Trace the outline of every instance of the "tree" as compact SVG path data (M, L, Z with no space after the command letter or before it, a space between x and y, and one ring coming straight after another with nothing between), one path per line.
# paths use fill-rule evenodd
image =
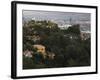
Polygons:
M67 29L61 30L56 23L52 22L53 21L49 21L43 20L45 21L37 21L33 20L29 21L26 25L26 22L25 25L23 27L23 51L27 50L27 49L31 51L33 51L33 56L31 60L32 60L33 64L29 66L30 69L30 66L33 68L37 68L52 67L64 67L81 66L85 66L90 65L90 59L91 53L90 55L91 51L90 48L91 44L90 42L91 40L89 39L85 40L81 40L80 33L80 25L76 24L78 25L73 25ZM38 53L32 46L35 44L41 44L45 46L46 48L46 52L50 52L55 54L56 55L54 59L52 60L48 58L48 56L47 55L45 60L43 57L44 56L40 54L42 53ZM34 42L33 38L31 37L34 36L38 36L40 39L38 41ZM31 61L27 59L26 58L26 63L24 64L29 64Z
M67 29L67 33L73 34L80 35L80 25L78 23L77 25L73 25Z

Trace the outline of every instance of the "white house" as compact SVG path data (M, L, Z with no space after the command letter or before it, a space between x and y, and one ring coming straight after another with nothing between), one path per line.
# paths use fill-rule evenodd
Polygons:
M31 58L32 57L32 53L34 52L27 50L23 52L23 55L26 57L30 57Z
M73 25L67 24L63 25L59 25L58 27L61 29L66 29L72 26Z

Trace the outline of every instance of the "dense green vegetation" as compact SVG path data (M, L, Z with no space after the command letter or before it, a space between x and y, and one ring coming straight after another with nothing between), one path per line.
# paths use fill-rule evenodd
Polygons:
M90 46L91 46L90 42L90 38L86 39L87 40L82 40L80 34L80 25L74 25L68 28L63 30L59 28L57 24L50 21L36 21L32 20L23 25L23 53L26 49L27 50L33 51L32 58L26 57L23 54L23 69L27 69L42 68L46 68L63 67L67 67L84 66L89 66L90 64L90 57L91 53ZM45 46L46 48L46 53L49 54L54 53L55 55L54 59L52 59L48 58L48 55L45 59L42 57L44 56L39 53L37 53L36 49L35 49L31 46L35 44L40 44ZM33 35L38 36L39 38L38 40L34 40Z

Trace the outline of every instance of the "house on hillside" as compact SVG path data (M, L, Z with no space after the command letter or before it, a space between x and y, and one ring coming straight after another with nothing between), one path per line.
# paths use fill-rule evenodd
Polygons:
M27 57L31 58L33 53L32 51L26 50L23 52L23 54L26 58Z
M38 50L36 51L42 54L45 59L47 54L46 53L45 46L39 44L35 44L34 46L33 44L33 48L36 48Z
M82 40L86 40L86 39L90 38L91 34L90 31L81 31L81 34L80 35Z
M31 55L35 53L35 55L37 51L38 52L42 55L44 59L48 58L49 59L54 59L55 57L55 53L47 51L46 52L45 46L39 44L35 44L34 46L33 44L33 48L37 50L36 52L27 50L24 51L23 54L26 58L27 57L31 58L35 56ZM37 54L38 54L38 53L37 52Z
M58 27L63 30L63 29L67 29L73 25L67 24L65 25L59 25Z

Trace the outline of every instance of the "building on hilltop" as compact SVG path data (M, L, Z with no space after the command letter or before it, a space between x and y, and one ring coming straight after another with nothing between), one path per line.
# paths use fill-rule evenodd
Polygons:
M81 31L81 34L80 35L82 40L85 40L91 37L91 35L90 31Z
M59 25L58 27L63 30L63 29L67 29L73 25L67 24L65 25Z

